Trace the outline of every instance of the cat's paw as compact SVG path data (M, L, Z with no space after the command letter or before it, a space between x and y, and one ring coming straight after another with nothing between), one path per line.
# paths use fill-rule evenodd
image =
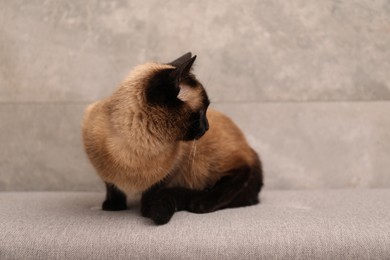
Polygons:
M117 202L109 200L105 200L102 205L102 210L107 211L117 211L126 210L127 208L127 207L126 203L121 202Z
M212 211L208 205L204 200L194 200L188 205L188 209L186 209L190 212L200 214L208 213Z
M141 200L141 214L143 217L150 218L151 216L150 212L151 208L151 202L146 200Z
M157 201L150 206L149 214L154 223L158 225L162 225L168 223L172 217L175 211L175 209L174 209L167 204L160 200L161 201Z

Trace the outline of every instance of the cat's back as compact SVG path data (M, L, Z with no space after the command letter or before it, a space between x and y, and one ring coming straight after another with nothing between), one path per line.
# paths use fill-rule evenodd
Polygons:
M226 174L231 170L239 168L243 166L251 166L255 164L257 160L257 155L249 145L245 137L240 129L229 117L222 113L210 108L207 111L207 116L209 123L209 130L198 141L187 142L183 143L185 156L183 156L181 166L172 183L176 185L197 189L201 189L215 182ZM182 174L184 172L187 174Z
M249 145L248 145L244 135L238 126L234 123L232 119L226 115L214 109L210 108L207 112L207 117L209 122L210 128L209 130L201 140L204 138L204 141L209 142L218 142L218 146L219 145L224 142L224 146L229 150L232 148L237 149L235 148L239 147L243 149L249 148Z
M208 132L204 136L204 140L200 139L203 142L205 142L206 146L210 146L218 150L217 154L221 157L217 159L228 158L232 158L232 161L240 162L238 161L246 162L250 163L253 159L253 150L249 145L243 133L240 128L236 125L232 119L226 115L218 111L213 109L209 109L207 114L209 122L210 127Z

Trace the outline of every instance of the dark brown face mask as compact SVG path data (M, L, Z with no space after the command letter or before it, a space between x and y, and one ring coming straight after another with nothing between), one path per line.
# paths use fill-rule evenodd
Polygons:
M206 133L209 128L209 125L208 120L206 116L206 111L204 110L199 111L201 112L196 112L192 113L189 120L189 124L188 129L183 138L183 141L187 141L196 140L200 138Z
M191 72L191 68L194 63L196 56L191 57L191 53L187 53L172 62L167 64L175 67L156 72L153 76L148 79L146 90L146 97L149 105L158 107L166 111L170 116L176 122L180 132L178 140L188 141L198 139L205 134L209 127L208 121L206 115L207 108L210 103L207 94L202 85ZM196 108L189 107L186 101L181 100L178 96L183 85L193 90L197 90L198 96L195 97L202 101L200 101L200 106Z

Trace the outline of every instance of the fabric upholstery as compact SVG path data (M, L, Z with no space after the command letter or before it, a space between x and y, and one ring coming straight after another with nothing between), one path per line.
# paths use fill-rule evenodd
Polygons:
M390 115L390 0L200 0L194 1L166 0L112 0L107 1L31 0L1 0L0 5L0 105L0 191L44 191L49 190L102 191L104 187L84 154L81 138L80 127L84 109L92 102L110 95L134 66L150 61L168 62L189 51L197 55L194 72L207 90L212 106L230 116L244 131L250 143L263 159L266 187L274 189L375 188L390 188Z
M131 206L130 210L119 212L105 212L100 210L100 205L104 197L104 193L83 192L0 192L0 259L390 259L390 190L331 190L287 191L265 190L261 196L261 204L245 208L229 209L201 215L184 212L178 212L166 226L156 226L148 219L141 217L137 206Z

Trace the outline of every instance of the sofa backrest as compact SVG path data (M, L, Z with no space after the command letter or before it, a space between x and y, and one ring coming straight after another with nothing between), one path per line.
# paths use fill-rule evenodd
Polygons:
M32 2L4 1L0 18L0 164L0 190L102 190L103 186L91 167L82 149L80 128L83 111L88 104L111 93L133 66L151 60L167 62L188 51L198 54L195 72L208 90L213 106L231 116L245 132L249 141L260 154L264 164L266 187L270 189L370 187L390 187L390 102L390 38L383 23L389 12L385 2L362 1L370 8L351 2L314 1L301 5L288 1L238 1L234 2L201 0L190 4L184 1L166 1L162 5L148 1L128 2L101 2L91 5L82 2L61 0L38 5Z

